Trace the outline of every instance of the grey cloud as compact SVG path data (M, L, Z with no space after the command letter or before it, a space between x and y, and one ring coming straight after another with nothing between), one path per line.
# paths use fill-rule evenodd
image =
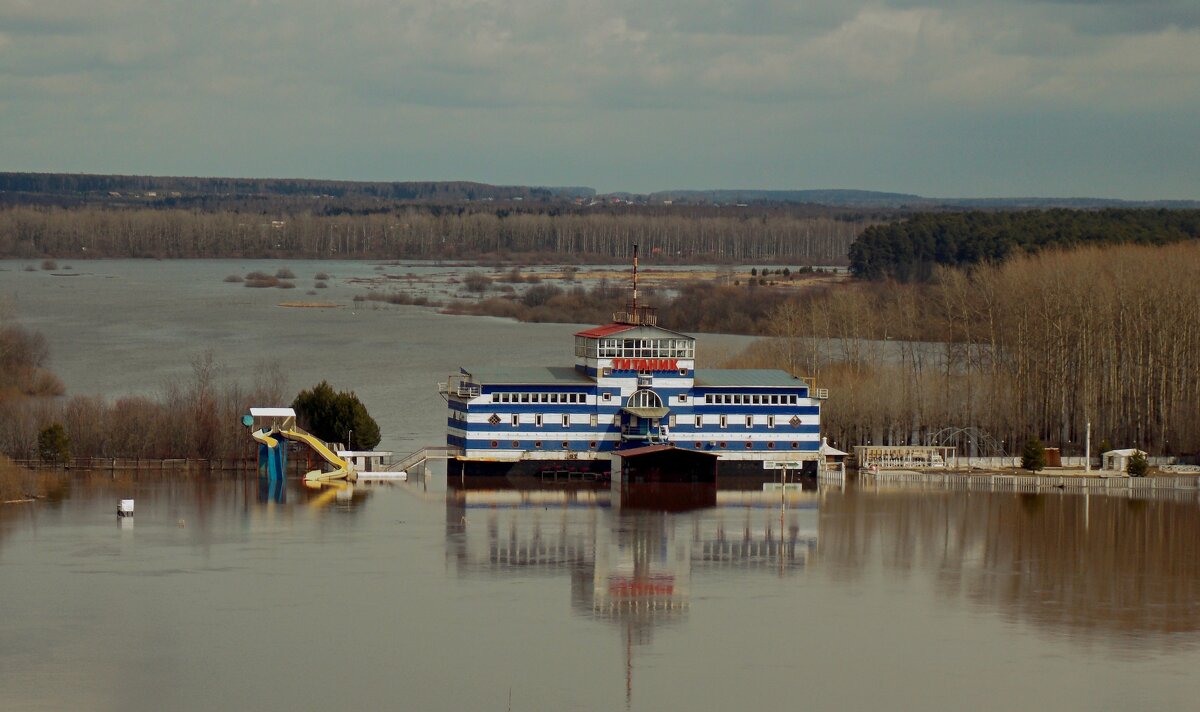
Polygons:
M178 3L71 1L59 3L10 2L0 8L0 92L7 131L0 144L11 168L74 168L85 158L91 170L231 173L363 177L444 177L584 183L650 189L701 181L708 185L849 185L908 190L908 186L866 180L919 180L956 186L966 178L983 182L938 144L937 132L914 131L911 125L944 124L944 136L975 118L1019 110L1024 125L1064 126L1062 115L1123 116L1145 107L1188 115L1200 111L1200 33L1186 3L1168 0L1138 4L1023 0L862 0L803 2L758 0L635 2L631 0L398 0ZM987 184L1020 183L1019 162L1002 164ZM1178 124L1172 135L1183 145L1196 145L1197 129ZM623 162L634 175L667 182L636 186L620 179ZM72 135L107 136L106 145L84 145ZM1038 156L1014 146L1023 162Z

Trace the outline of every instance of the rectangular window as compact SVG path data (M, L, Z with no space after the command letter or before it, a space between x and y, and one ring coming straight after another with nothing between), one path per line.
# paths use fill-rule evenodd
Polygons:
M543 427L544 421L543 414L535 414L534 421L535 419L535 427Z
M673 414L668 416L668 427L674 429L677 425L677 416Z
M775 428L775 415L767 415L767 428Z
M795 404L797 404L797 396L791 394L790 399L790 403L794 405Z
M604 367L601 372L602 377L610 377L613 371L611 367Z
M679 368L679 375L682 377L686 377L688 374L688 369L686 368Z
M619 414L614 414L612 419L612 423L615 427L620 425L620 414L618 413Z
M771 404L774 405L778 405L779 403L779 396L777 395L772 395L771 398Z
M745 424L746 428L752 428L753 426L753 416L746 416L745 419Z
M522 393L520 402L523 403L527 403L529 402L530 394L526 393Z
M722 414L719 420L719 424L720 428L727 428L728 424L727 417L726 415Z
M604 392L602 398L604 402L610 402L611 400L612 394L608 392Z
M681 403L687 403L687 395L685 394L679 394L677 398L678 402Z
M570 428L570 416L567 414L563 414L561 419L563 428Z
M512 427L518 427L519 423L519 414L512 414L510 419Z
M694 424L697 429L703 428L703 417L700 415L696 415L694 420L696 420Z
M713 402L713 395L711 394L706 394L705 397L705 403L708 404L712 404Z
M592 413L589 417L589 425L594 428L598 425L598 418L597 414Z

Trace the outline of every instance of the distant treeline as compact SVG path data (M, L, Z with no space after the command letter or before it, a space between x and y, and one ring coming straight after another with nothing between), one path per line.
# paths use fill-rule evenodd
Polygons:
M850 268L856 276L870 279L891 278L903 281L929 280L936 265L969 266L986 262L998 264L1012 256L1052 248L1072 248L1084 245L1107 245L1125 243L1160 245L1200 237L1200 210L1107 209L1096 211L1056 209L1012 212L921 213L898 222L866 228L849 249Z
M585 187L554 187L500 186L464 181L369 182L298 179L268 179L201 177L181 177L0 172L0 193L17 194L16 200L33 195L56 196L84 196L156 198L163 201L200 196L247 197L257 196L282 197L300 196L416 201L505 200L558 200L592 196L596 191Z
M831 393L823 415L823 430L841 444L956 444L965 455L974 447L979 454L1016 453L1031 434L1072 454L1082 454L1087 423L1091 421L1093 449L1105 440L1117 447L1140 447L1154 454L1200 453L1200 274L1200 241L1155 248L1129 245L1023 255L1000 265L985 265L969 271L939 266L931 283L866 282L811 295L779 306L767 320L777 338L758 345L735 365L782 367L814 378Z
M239 419L253 404L285 402L286 377L277 364L264 364L255 370L255 382L249 386L221 378L219 366L209 354L194 359L192 378L184 383L168 383L156 397L132 396L111 400L101 397L78 396L62 398L0 396L0 453L22 460L38 457L39 437L48 427L60 426L65 434L70 457L239 459L254 455L253 445Z
M882 221L882 217L858 212L770 209L724 211L714 208L656 208L594 211L564 207L546 208L485 207L481 203L472 208L428 205L393 207L384 212L335 214L134 208L23 206L0 209L0 258L80 257L394 259L498 258L594 261L627 260L635 243L640 244L643 256L652 261L717 261L786 262L792 264L845 264L848 246L865 227Z

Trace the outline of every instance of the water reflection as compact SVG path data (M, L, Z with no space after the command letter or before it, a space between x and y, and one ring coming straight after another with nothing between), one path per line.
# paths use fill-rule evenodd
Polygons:
M446 494L446 557L459 577L561 575L570 579L571 609L575 614L614 626L625 642L626 700L631 701L635 650L651 643L655 629L685 621L690 607L694 576L746 577L790 575L804 570L817 548L817 492L718 491L716 485L654 483L616 486L613 490L579 485L556 489L531 489L493 480L488 490L480 482L466 488L451 487Z
M1073 636L1134 636L1194 632L1200 628L1200 515L1195 502L1064 494L885 491L853 491L824 498L820 512L818 556L831 576L846 582L859 581L876 561L895 577L925 571L933 577L937 598L999 612L1006 620L1033 623L1043 629L1068 632Z

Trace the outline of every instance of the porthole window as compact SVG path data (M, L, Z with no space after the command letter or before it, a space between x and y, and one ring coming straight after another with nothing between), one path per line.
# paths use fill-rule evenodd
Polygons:
M745 444L746 449L752 449L753 445L752 441L747 441Z
M490 446L493 448L497 448L498 446L498 441L491 441Z
M772 441L767 443L768 450L769 449L773 449L776 447L776 443Z
M542 442L540 441L535 441L534 443L534 447L540 449L542 446Z
M727 443L723 441L719 443L719 447L721 448L725 448L727 447Z
M514 448L519 448L519 441L512 441L510 445Z
M597 442L595 441L589 441L589 447L594 450L597 446Z
M799 443L797 442L792 442L791 445L792 449L798 449L799 445Z
M562 441L562 448L565 449L569 449L570 445L569 441Z

